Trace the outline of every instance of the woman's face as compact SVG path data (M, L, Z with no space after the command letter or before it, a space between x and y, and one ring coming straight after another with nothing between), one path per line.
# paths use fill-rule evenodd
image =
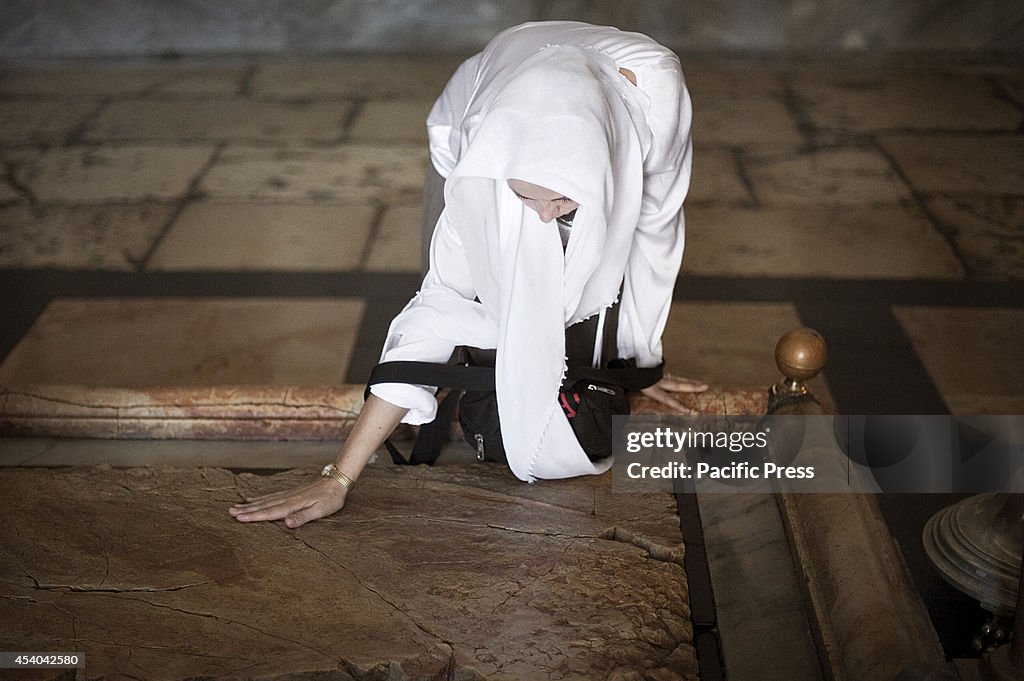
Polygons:
M509 187L526 206L536 212L544 223L548 223L556 218L569 213L578 208L579 204L567 197L548 189L531 183L516 179L508 179L507 183Z

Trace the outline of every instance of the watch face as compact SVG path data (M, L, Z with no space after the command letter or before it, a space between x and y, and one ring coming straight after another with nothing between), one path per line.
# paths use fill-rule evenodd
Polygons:
M330 475L331 470L332 466L333 465L329 464L322 469L321 474L322 477L326 477Z

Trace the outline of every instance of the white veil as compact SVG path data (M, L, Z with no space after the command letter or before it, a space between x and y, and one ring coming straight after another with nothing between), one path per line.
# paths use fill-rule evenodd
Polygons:
M497 327L496 385L503 438L511 470L521 479L556 478L599 472L610 464L593 465L581 450L556 400L565 367L564 328L613 304L618 294L641 209L644 150L651 137L628 84L611 60L594 50L552 45L531 56L488 96L477 97L466 117L464 154L445 184L446 222L457 239L435 239L432 262L449 260L457 255L437 252L450 242L460 243L477 298ZM580 204L564 256L555 223L543 224L535 212L525 207L505 184L509 177L529 182L567 196Z

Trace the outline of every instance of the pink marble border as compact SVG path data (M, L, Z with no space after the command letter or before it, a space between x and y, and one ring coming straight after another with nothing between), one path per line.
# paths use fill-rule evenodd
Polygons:
M98 387L69 385L0 386L0 437L47 437L129 439L270 440L334 440L346 437L363 403L363 385L310 386L265 386ZM763 414L767 406L767 391L761 387L726 390L716 389L688 398L689 405L703 414ZM668 413L662 407L638 396L633 403L633 413ZM411 437L415 430L407 426L396 435L400 439Z

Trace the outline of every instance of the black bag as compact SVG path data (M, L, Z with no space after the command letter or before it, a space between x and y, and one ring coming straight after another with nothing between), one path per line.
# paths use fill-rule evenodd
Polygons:
M622 385L589 379L584 379L574 383L569 389L560 391L559 401L582 448L593 462L612 455L612 417L616 415L628 415L630 411L628 392Z
M493 388L489 390L465 390L458 400L458 417L464 439L475 449L478 460L497 461L507 463L501 432L496 393ZM493 373L496 357L496 351L462 346L456 350L455 355L461 365L472 367L484 367Z
M476 450L478 460L507 462L502 439L494 381L495 351L460 346L453 355L455 364L440 364L420 362L388 362L377 365L372 372L368 385L385 382L401 382L453 388L440 403L435 421L422 426L408 462L389 441L384 442L396 464L434 463L448 437L447 429L456 409L465 440ZM614 353L617 324L618 302L607 313L602 335L602 368L592 367L598 324L597 316L566 329L566 349L568 370L557 398L584 452L595 462L612 454L612 416L629 414L629 391L639 390L660 381L663 367L637 368L632 360L604 359Z
M478 460L489 460L507 463L501 432L497 403L496 392L465 392L459 400L458 416L464 439L475 449Z
M576 379L574 375L579 369L569 371L558 396L558 401L584 452L594 461L610 456L612 452L612 416L630 414L628 390L624 383L637 390L660 379L661 369L636 370L633 364L618 360L609 368L600 370L588 369L590 376ZM475 449L479 460L507 461L503 445L495 391L470 391L463 392L458 404L458 417L466 442ZM494 366L494 352L462 347L462 358L465 366Z

